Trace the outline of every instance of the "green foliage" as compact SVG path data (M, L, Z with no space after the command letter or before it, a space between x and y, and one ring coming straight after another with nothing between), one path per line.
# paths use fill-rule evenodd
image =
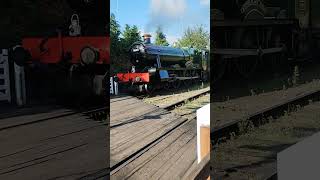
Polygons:
M169 46L169 44L166 39L166 37L161 28L162 27L158 27L156 31L156 36L155 43L153 44L164 46Z
M116 56L120 54L121 52L120 47L121 49L120 42L120 36L121 32L120 30L120 26L116 20L115 15L113 14L111 14L110 19L110 37L111 43L110 47L111 51L111 58Z
M141 41L141 36L139 30L137 26L131 26L126 24L123 32L121 32L121 28L119 24L116 19L115 15L111 13L110 20L110 35L111 43L110 47L111 55L110 53L111 59L111 74L117 73L118 72L122 72L127 70L131 68L131 64L129 61L129 59L127 51L130 45L135 42L137 41Z
M141 36L137 26L133 25L132 27L126 23L124 31L122 33L121 31L119 23L118 23L114 14L111 14L110 19L110 29L111 49L111 55L114 56L118 56L124 53L131 44L137 41L141 41ZM119 36L123 35L122 36L122 37Z
M186 29L182 38L178 40L177 46L180 47L191 47L199 49L207 49L207 48L209 45L210 40L210 36L208 32L202 27L204 26L199 26L192 28L188 27L187 30Z
M141 41L141 36L137 26L135 25L131 27L127 24L126 23L125 28L122 34L123 36L123 38L121 39L123 47L126 48L127 48L135 42L140 41Z

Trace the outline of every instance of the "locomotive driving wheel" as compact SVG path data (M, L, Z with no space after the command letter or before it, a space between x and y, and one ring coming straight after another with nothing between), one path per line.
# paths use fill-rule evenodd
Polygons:
M259 53L258 55L250 56L241 56L236 59L235 64L238 71L243 77L248 78L254 73L261 57ZM259 44L260 40L259 39L259 35L260 31L257 29L249 29L245 31L242 31L239 35L241 38L239 40L240 49L246 49L255 50L259 49Z
M172 82L172 86L175 90L176 89L180 88L181 84L181 81L178 79Z
M277 53L269 55L264 58L266 62L267 61L270 63L268 64L271 68L271 70L274 74L275 73L281 72L281 69L282 71L285 63L284 58L284 54L282 53Z
M145 89L148 94L148 95L152 95L156 89L156 87L152 84L146 84L145 86L146 88Z
M281 47L283 50L282 52L273 54L271 56L271 66L273 71L275 72L279 72L285 68L287 56L287 49L285 44L284 44L280 34L275 32L275 33L272 38L273 46L279 48Z
M248 78L254 73L257 67L259 61L259 57L254 56L248 57L241 57L236 60L235 63L238 71L243 77Z
M197 83L199 82L199 77L198 79L199 76L196 70L192 70L191 73L191 75L193 79L192 78L192 83L196 84Z
M226 70L227 64L227 60L226 60L220 56L216 56L218 55L214 56L213 65L213 82L215 82L222 78Z
M192 80L190 79L185 79L183 82L184 86L186 87L190 87L192 83ZM188 70L187 69L184 73L184 77L188 77L187 78L191 77L191 72Z
M164 82L163 86L166 91L171 91L172 89L172 83L170 82Z

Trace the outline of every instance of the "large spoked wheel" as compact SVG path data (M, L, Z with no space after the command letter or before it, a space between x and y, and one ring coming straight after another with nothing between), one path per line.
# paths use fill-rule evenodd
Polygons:
M280 72L282 69L284 63L283 60L283 54L281 53L277 53L275 54L271 54L264 57L263 59L265 62L269 62L267 64L268 66L266 67L271 67L271 72L276 73L276 72Z
M185 79L183 82L184 86L186 87L190 87L192 83L192 80L190 79ZM184 77L191 77L191 73L189 71L185 71L184 73Z
M147 84L146 87L146 91L148 95L153 95L154 91L155 93L156 87L152 84Z
M235 61L236 67L240 75L241 75L246 78L248 78L255 72L259 62L259 57L255 57L257 56L253 57L243 57L239 58Z
M192 78L193 76L192 83L195 84L196 84L200 82L200 77L199 79L200 76L196 70L193 70L191 73Z
M181 81L180 80L176 80L172 82L172 85L173 89L179 89L181 86Z
M262 56L258 55L256 56L242 56L236 59L235 61L235 65L240 75L241 75L246 78L249 78L255 71ZM249 29L241 32L240 35L241 38L238 41L239 48L244 49L258 49L261 40L259 38L259 33L260 32L255 29Z
M171 91L172 89L171 82L164 82L163 87L166 91Z
M280 48L280 46L283 50L282 52L274 54L272 54L271 61L271 66L273 71L275 72L279 72L283 71L287 64L286 62L287 58L287 50L286 45L282 43L281 35L278 33L274 32L273 36L272 37L273 46Z
M213 65L212 72L213 70L213 78L212 76L213 82L215 82L221 79L225 73L227 65L227 60L224 59L219 56L214 56Z

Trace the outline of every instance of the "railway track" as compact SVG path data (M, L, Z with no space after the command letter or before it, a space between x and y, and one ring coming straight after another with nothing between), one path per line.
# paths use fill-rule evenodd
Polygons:
M115 174L122 168L126 166L154 147L156 146L163 141L178 129L191 122L192 121L196 122L196 116L194 113L193 115L188 117L189 118L183 117L181 118L184 118L173 126L168 129L163 133L152 141L145 145L141 148L133 153L129 156L124 159L111 167L111 168L110 174L111 176ZM173 101L167 104L158 105L156 109L151 109L146 112L148 114L153 113L159 111L159 108L162 109L166 110L167 112L171 112L177 107L179 107L184 104L207 94L211 92L209 88L203 90L196 93L194 93L182 99L179 99L175 101ZM124 122L115 124L111 124L110 128L111 130L117 128L119 128L119 126L124 126L128 124L137 122L142 120L144 115L146 114L141 115L134 118L129 121ZM119 102L123 100L121 99L117 100L114 100L114 102ZM173 98L173 96L167 96L164 98ZM124 98L124 100L126 99L128 98Z
M157 105L155 102L154 105L162 109L164 109L170 111L174 110L175 108L195 99L210 93L210 89L208 88L206 88L196 93L186 97L183 99L166 104L163 104ZM109 127L112 129L126 124L134 122L139 121L139 119L143 117L144 114L142 114L132 119L134 120L119 123L115 124L113 124ZM124 101L128 99L129 98L124 97L119 100L113 101L115 102ZM157 109L152 109L148 111L145 112L147 113L151 113L159 110ZM170 97L166 96L165 98L171 98L174 96L172 95L168 96ZM195 118L195 114L193 118L190 119L194 119Z
M312 102L319 101L320 99L320 90L312 90L314 91L305 92L289 99L275 103L271 106L265 108L261 110L251 113L244 118L234 119L230 120L225 123L211 128L213 130L211 133L211 139L213 146L213 150L217 148L219 144L226 141L233 136L240 136L238 135L249 133L245 130L240 130L240 126L249 128L250 124L256 127L260 126L269 122L270 116L275 121L284 115L289 112L295 111L299 107L303 107L308 105ZM267 165L265 170L257 170L260 172L268 172L264 174L265 180L270 180L275 179L277 173L273 166ZM217 176L218 179L222 177Z
M156 99L146 100L146 102L156 105L160 108L162 108L168 110L172 110L179 106L188 102L196 99L202 96L210 93L210 88L208 87L189 93L185 93L170 95L162 96L154 98Z
M273 117L273 119L283 115L284 113L294 109L297 105L301 106L301 107L309 104L311 99L311 101L319 101L320 99L320 90L316 90L308 92L299 95L295 97L289 99L285 101L280 102L271 106L250 114L247 117L243 118L235 119L231 120L226 123L212 128L214 130L211 134L211 140L214 142L218 142L221 138L230 136L231 133L236 132L234 133L239 133L238 125L245 120L246 121L252 122L253 124L257 126L261 124L263 120L267 120L269 117Z

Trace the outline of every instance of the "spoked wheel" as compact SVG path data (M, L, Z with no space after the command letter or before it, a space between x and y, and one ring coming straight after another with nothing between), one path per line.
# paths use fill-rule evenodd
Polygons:
M192 79L192 83L195 84L199 83L200 81L199 80L201 79L197 78L194 77L200 77L200 76L196 70L194 70L191 72L191 76L195 79Z
M190 87L192 83L192 80L190 79L185 79L183 82L184 86L186 87ZM191 73L189 71L185 71L184 76L185 77L191 77Z
M255 71L259 62L259 57L243 57L239 58L235 61L236 67L238 71L240 74L241 75L246 78L249 78Z
M213 78L212 76L213 82L215 82L222 78L225 73L227 65L227 60L224 59L219 56L214 56L213 65Z
M235 60L235 64L239 74L246 78L249 78L255 71L261 58L262 57L258 55L256 56L244 56L240 57ZM250 29L243 31L240 33L241 37L238 41L239 48L248 49L255 49L259 48L260 37L260 33L261 32L256 29Z
M283 64L283 55L279 53L275 54L273 54L267 57L269 58L264 60L269 61L270 61L271 66L272 70L275 74L275 72L280 72L282 68Z
M180 88L181 84L181 81L179 80L175 80L177 81L173 81L172 84L173 89L177 89Z
M164 82L163 87L164 89L168 91L172 90L172 87L170 82Z
M153 84L147 84L146 87L146 91L148 95L151 95L155 92L156 88Z
M271 60L271 66L273 71L276 72L280 72L284 70L283 68L287 68L284 66L288 63L286 63L287 57L287 48L285 44L284 44L280 34L276 32L274 32L274 34L272 36L272 40L271 40L273 44L272 44L273 46L278 48L282 47L283 51L278 53L272 54L271 53L272 58L267 60Z

